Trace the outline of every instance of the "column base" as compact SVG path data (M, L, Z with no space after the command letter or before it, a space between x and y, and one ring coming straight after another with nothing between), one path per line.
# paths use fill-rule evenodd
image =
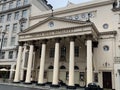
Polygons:
M67 86L67 89L76 89L76 86Z
M35 85L40 86L45 86L45 83L38 83Z
M11 83L19 84L20 82L21 81L15 82L14 81Z
M30 82L24 82L24 84L29 85L33 84Z
M49 87L55 88L59 88L61 86L59 85L55 85L53 84Z

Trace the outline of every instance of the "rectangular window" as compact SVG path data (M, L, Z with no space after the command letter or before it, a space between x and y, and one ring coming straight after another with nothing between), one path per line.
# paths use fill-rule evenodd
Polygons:
M64 46L62 47L61 48L61 58L65 58L66 56L66 47Z
M9 9L12 9L13 7L13 2L10 2L9 5Z
M2 15L0 19L0 22L3 23L4 21L4 17L6 16Z
M13 33L17 32L17 23L15 24L13 24L13 32L12 30Z
M5 47L7 46L7 38L4 38L2 46Z
M0 58L3 59L5 58L5 52L2 52Z
M3 27L1 25L0 27L0 31L2 31Z
M13 59L13 51L9 51L8 59L9 57L9 59Z
M19 19L19 12L15 12L15 16L14 19L17 20Z
M50 53L49 54L50 58L53 58L54 56L55 48L50 48Z
M74 49L75 55L75 57L79 57L79 46L75 46L75 51Z
M21 26L21 30L24 30L26 26L26 23L22 23Z
M21 5L21 0L17 0L16 5L16 7L20 7Z
M6 25L6 31L9 31L10 29L10 25Z
M24 0L24 5L28 4L28 0Z
M11 46L14 46L15 44L15 37L12 37L11 40Z
M22 15L23 18L26 18L27 16L27 10L23 10Z
M6 10L6 4L3 4L2 9L3 11Z
M7 17L7 21L11 21L12 14L8 14Z

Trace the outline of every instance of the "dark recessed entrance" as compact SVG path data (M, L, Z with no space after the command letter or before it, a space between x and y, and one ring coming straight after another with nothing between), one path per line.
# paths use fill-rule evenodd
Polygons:
M110 89L112 89L112 77L111 72L103 72L103 88Z

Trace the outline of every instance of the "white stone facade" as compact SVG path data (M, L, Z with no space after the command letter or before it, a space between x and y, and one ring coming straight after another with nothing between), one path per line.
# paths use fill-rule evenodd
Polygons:
M120 20L120 11L119 0L115 3L114 0L94 0L89 2L81 4L74 5L69 5L66 7L54 10L52 18L51 15L51 11L47 11L35 14L31 16L29 22L31 26L24 31L18 34L19 36L19 43L20 41L17 62L16 70L15 74L14 81L15 82L25 81L25 83L31 83L33 80L39 84L50 83L53 85L58 85L58 81L59 79L69 86L73 87L76 84L82 86L87 86L91 82L95 82L99 84L101 88L106 88L111 89L120 90L120 52L120 47L119 49L120 44L119 40L120 36L120 26L119 28ZM21 53L23 53L22 55L21 57ZM87 21L90 20L90 22Z

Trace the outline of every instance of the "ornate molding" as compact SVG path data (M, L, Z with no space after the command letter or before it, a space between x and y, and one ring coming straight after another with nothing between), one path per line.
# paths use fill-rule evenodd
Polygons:
M100 32L99 35L116 35L117 33L117 31L110 31L106 32Z

